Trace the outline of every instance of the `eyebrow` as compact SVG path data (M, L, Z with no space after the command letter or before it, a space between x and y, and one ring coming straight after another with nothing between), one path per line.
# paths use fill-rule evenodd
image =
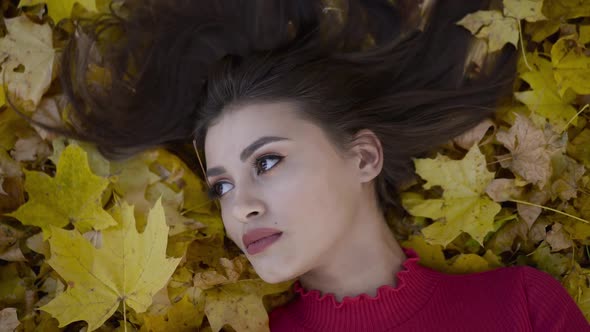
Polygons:
M246 147L240 154L240 159L243 163L247 159L258 149L267 144L272 142L286 140L290 140L287 138L275 136L264 136L259 138ZM226 168L219 166L209 168L206 172L207 177L217 176L226 172Z

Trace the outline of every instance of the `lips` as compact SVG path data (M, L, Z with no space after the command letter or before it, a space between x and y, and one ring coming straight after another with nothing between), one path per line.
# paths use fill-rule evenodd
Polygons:
M247 248L253 243L260 240L273 235L283 233L279 230L270 228L258 228L247 232L247 233L243 235L242 239L245 247Z

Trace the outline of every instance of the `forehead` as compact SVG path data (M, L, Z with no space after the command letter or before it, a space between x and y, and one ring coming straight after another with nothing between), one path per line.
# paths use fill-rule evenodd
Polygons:
M218 121L208 128L207 134L205 138L205 153L208 160L215 159L226 153L230 153L235 154L235 152L242 149L253 141L262 136L275 135L273 136L293 137L304 135L309 128L310 123L301 119L297 115L297 105L291 102L283 101L282 102L252 103L241 106L237 106L227 110L224 110Z

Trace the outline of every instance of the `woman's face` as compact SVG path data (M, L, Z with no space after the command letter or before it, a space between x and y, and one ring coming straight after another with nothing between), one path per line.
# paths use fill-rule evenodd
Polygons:
M353 221L358 218L355 214L361 201L361 182L358 177L358 157L345 158L339 154L320 128L309 122L298 118L294 104L286 102L274 103L256 103L240 107L224 112L219 121L209 128L205 142L208 178L212 186L220 195L221 212L227 236L237 244L246 255L261 278L270 283L276 283L296 278L321 265L338 253L334 249L350 235ZM243 234L257 228L272 228L282 232L280 238L261 252L250 255L242 239ZM264 137L279 137L253 149L249 149L250 145Z

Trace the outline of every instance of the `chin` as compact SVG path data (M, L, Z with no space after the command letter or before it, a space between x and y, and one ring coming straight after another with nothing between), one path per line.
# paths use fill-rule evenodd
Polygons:
M260 276L263 281L269 284L276 284L288 281L292 279L293 278L286 278L274 276L269 278L261 276Z
M288 281L298 277L300 275L295 273L291 273L291 271L281 270L276 270L270 271L262 269L260 271L254 266L257 273L260 278L267 283L272 284L276 284Z

